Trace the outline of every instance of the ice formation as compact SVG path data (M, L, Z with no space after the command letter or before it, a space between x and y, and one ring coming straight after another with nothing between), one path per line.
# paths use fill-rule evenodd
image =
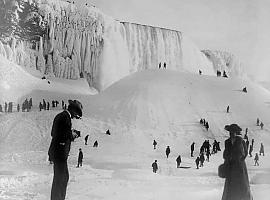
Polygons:
M215 72L212 62L181 32L167 29L125 22L120 22L115 20L104 14L95 7L86 5L79 7L72 3L65 2L58 0L38 0L38 5L40 9L40 13L48 23L48 29L47 33L35 46L35 50L31 49L29 43L13 41L11 47L6 44L0 44L0 53L4 56L22 66L34 68L43 74L60 78L75 79L82 77L86 78L90 86L101 91L120 79L134 72L149 69L154 69L158 68L159 63L166 63L168 69L186 71L198 73L199 68L204 74L213 75Z
M216 51L210 50L202 50L202 51L213 64L214 69L223 72L221 71L226 71L229 76L234 77L234 76L243 77L245 73L244 74L243 66L241 62L237 57L232 54L228 52L215 50Z

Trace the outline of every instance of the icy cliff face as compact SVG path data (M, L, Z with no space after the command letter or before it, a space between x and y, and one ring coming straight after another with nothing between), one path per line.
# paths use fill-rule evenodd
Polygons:
M90 86L101 91L120 79L134 72L149 69L156 69L161 64L166 63L167 68L173 70L180 70L198 73L199 68L205 74L212 75L214 72L213 65L199 49L185 36L181 32L167 29L125 22L119 22L105 15L93 6L86 5L79 7L72 3L64 2L57 0L41 0L36 1L40 9L40 13L48 23L48 29L47 33L35 46L34 50L30 48L30 44L14 41L11 46L7 45L0 45L0 52L10 60L20 65L33 68L48 76L71 79L86 78Z
M242 63L241 62L237 57L232 54L231 53L222 51L202 50L202 51L206 56L213 64L214 69L217 70L221 71L221 73L224 69L230 77L242 77L244 76L244 72Z

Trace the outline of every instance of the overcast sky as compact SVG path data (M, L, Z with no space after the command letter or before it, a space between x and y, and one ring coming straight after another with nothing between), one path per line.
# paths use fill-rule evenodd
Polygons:
M184 32L197 44L200 49L212 49L223 50L231 52L240 58L249 70L249 72L255 73L264 80L270 78L270 0L75 0L78 2L89 2L95 5L102 10L105 14L109 15L118 20L123 21L135 22L174 29Z

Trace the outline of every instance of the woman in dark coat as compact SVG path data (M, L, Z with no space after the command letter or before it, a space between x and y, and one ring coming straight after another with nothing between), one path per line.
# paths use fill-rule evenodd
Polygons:
M228 171L225 182L222 200L252 200L252 197L249 184L249 180L246 166L245 159L248 153L247 150L246 145L244 141L240 135L242 130L237 124L225 125L225 130L230 131L230 138L225 141L225 149L223 155L224 161L225 159L225 164L228 164Z

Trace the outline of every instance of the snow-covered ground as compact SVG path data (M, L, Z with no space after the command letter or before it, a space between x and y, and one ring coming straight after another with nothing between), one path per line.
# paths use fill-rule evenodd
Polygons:
M131 75L121 80L97 95L93 95L94 91L90 90L87 83L83 80L75 81L52 79L50 85L45 81L17 71L21 69L13 67L12 73L20 75L20 85L12 75L9 79L5 78L8 72L0 78L5 81L6 85L2 82L0 86L10 98L14 96L18 102L22 102L25 98L33 97L34 109L28 113L22 113L0 114L0 199L21 200L45 200L49 199L53 173L52 167L47 160L47 152L50 141L50 130L54 116L62 110L58 108L48 111L38 111L37 105L42 99L49 100L57 100L78 99L84 104L83 119L72 122L75 129L81 130L82 137L76 140L72 145L69 160L70 177L67 193L67 200L108 199L112 200L141 199L151 200L168 199L214 200L221 199L224 181L217 176L217 166L222 163L222 152L212 155L203 168L196 170L194 159L189 156L190 144L194 141L197 155L201 144L205 139L209 139L211 143L216 139L221 142L222 151L224 140L228 137L228 133L223 130L225 124L237 123L244 129L249 127L249 139L255 138L254 154L258 152L260 143L264 143L266 155L260 157L260 166L255 168L253 158L246 158L252 193L255 200L267 200L270 187L269 130L270 120L270 92L254 83L237 79L227 79L166 70L149 70ZM83 168L76 168L78 148L82 148L84 155ZM177 169L175 160L179 153L182 157L183 166L192 167L187 169ZM204 118L211 124L208 133L199 123L199 118ZM156 158L158 162L159 168L157 175L152 173L151 164ZM264 130L260 130L255 123L258 116L265 124ZM171 154L167 160L165 156L165 149L168 144L171 148ZM84 145L84 138L86 134L90 134L89 145ZM99 148L93 148L92 144L97 139L99 143ZM157 149L153 150L153 138L158 142ZM247 87L248 93L241 92L242 87ZM226 106L230 104L230 113L226 113ZM104 134L108 128L111 132L111 136Z

